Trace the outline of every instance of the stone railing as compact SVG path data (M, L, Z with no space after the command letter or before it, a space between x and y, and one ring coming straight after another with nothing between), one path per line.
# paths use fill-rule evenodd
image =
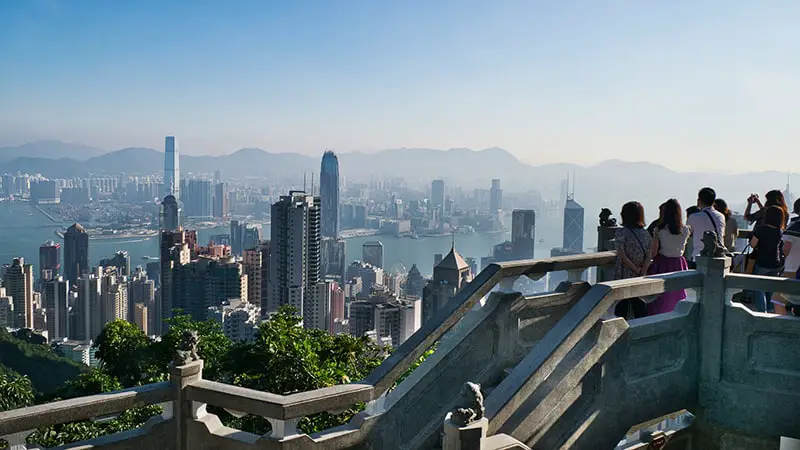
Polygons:
M162 398L153 399L143 393L152 390L165 393L172 402L163 416L135 432L109 436L87 443L85 448L117 447L130 448L256 448L266 445L270 448L346 448L368 442L376 449L387 442L409 442L397 448L418 448L438 438L437 429L441 429L441 423L425 432L404 426L405 419L434 425L448 402L426 410L419 410L419 401L432 389L440 392L439 399L447 398L448 386L441 379L445 359L451 362L446 374L456 374L458 378L472 378L481 374L488 379L497 379L525 353L543 333L541 324L535 332L512 321L539 319L555 323L588 288L579 289L571 288L543 296L527 298L518 293L509 295L498 293L484 299L496 287L508 292L518 277L525 276L536 279L552 271L568 271L570 280L577 280L587 268L610 265L616 260L614 251L539 260L518 261L491 265L483 271L427 323L395 351L363 381L284 396L247 389L202 379L202 360L171 369L171 384L162 384L0 413L0 434L17 448L24 448L24 438L33 428L106 415L144 404L164 403ZM366 403L368 407L347 425L310 436L298 432L297 425L302 418L316 413L340 411L358 403ZM206 405L221 407L235 414L251 414L264 417L270 422L272 430L269 436L258 436L224 427L215 415L206 413ZM388 397L387 392L418 358L440 340L441 344L434 354ZM486 358L471 358L473 370L465 370L452 362L464 363L466 349L489 349L486 357L499 356L488 371ZM140 395L140 401L130 404L114 400L117 395ZM394 439L399 431L413 433L417 443ZM546 311L542 313L531 312L529 301L541 302ZM40 415L55 405L60 415ZM36 422L19 421L17 417L40 416ZM417 404L413 414L398 413ZM93 410L91 405L105 402L106 406ZM492 340L485 340L488 330L494 330ZM154 447L146 442L159 442ZM516 308L516 315L508 314Z

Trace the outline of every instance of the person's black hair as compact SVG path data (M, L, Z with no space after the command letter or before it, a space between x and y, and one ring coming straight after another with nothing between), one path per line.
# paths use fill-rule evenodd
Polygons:
M800 215L800 198L796 199L793 206L793 212L796 214Z
M622 226L628 228L644 228L645 225L644 220L644 209L641 203L635 201L631 201L624 204L621 210L620 216L622 221Z
M782 229L784 225L784 213L782 209L778 206L773 205L765 208L763 224L773 226L777 228Z
M694 214L701 211L699 207L695 205L692 205L686 209L687 218L693 214Z
M721 213L726 219L730 218L732 213L729 208L727 202L723 199L719 198L715 200L713 205L714 209Z
M713 205L716 199L716 193L713 188L707 187L703 187L698 193L698 198L703 205L707 207Z
M669 199L664 205L661 223L659 227L661 229L667 228L672 235L678 235L682 233L684 227L682 214L683 212L680 204L677 199Z

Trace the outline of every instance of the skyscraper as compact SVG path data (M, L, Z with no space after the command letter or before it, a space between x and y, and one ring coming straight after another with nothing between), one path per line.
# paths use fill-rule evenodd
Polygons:
M190 179L186 185L186 192L183 192L182 202L185 209L185 213L187 217L213 217L213 205L214 191L210 180L196 179Z
M340 230L339 203L339 170L338 159L336 155L333 151L326 151L322 157L320 179L321 217L321 236L325 237L338 238Z
M367 241L362 244L362 259L364 262L380 268L384 268L384 244L380 241Z
M49 342L55 342L68 337L69 309L69 283L60 276L44 283L43 300L46 312L48 337Z
M228 202L228 198L227 183L219 182L215 184L214 192L213 207L214 211L213 212L215 218L223 218L227 217L229 213Z
M55 278L59 273L61 265L61 245L51 240L47 240L40 248L39 253L39 275L42 280L49 280Z
M499 211L497 210L502 210L503 206L502 198L503 192L500 186L500 179L493 179L491 183L490 194L490 211L493 215Z
M292 191L286 196L282 196L278 202L271 206L271 243L269 293L266 307L269 312L276 311L281 305L292 305L302 314L305 303L313 304L315 300L316 286L320 280L321 257L320 246L320 199L301 191Z
M180 226L180 220L181 208L175 196L171 195L167 195L162 201L161 210L161 231L168 231L172 232L177 231Z
M13 327L18 328L33 328L34 324L33 313L33 272L31 264L25 264L22 256L14 259L11 265L6 265L3 278L3 287L6 289L7 295L12 297L13 303L14 316Z
M584 208L574 200L574 194L568 194L564 211L563 238L563 248L566 250L583 251L584 225Z
M76 283L82 274L86 272L90 269L88 256L89 244L89 237L82 225L76 223L69 227L64 235L64 274L66 279L71 283Z
M325 277L336 277L339 281L343 283L345 278L346 264L346 241L342 239L337 239L325 237L321 240L322 265L321 274Z
M167 136L165 139L165 153L164 176L164 183L165 195L173 195L176 199L180 199L180 181L179 158L179 151L177 139L173 136Z
M512 243L514 259L530 259L534 258L535 237L535 211L531 209L517 209L512 212Z
M445 185L443 180L433 180L431 186L431 206L434 208L439 208L440 212L444 210L445 196Z

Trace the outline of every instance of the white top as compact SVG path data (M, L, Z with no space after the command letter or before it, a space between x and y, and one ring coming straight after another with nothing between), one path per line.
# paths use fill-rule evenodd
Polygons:
M670 232L669 228L664 228L657 231L657 237L660 243L659 253L667 257L673 258L682 256L691 233L691 228L688 226L684 226L680 234L675 235Z
M692 258L699 256L704 246L702 238L705 231L715 231L721 243L726 224L725 218L722 214L711 207L706 207L700 211L689 216L687 220L687 225L691 228L691 232L693 237Z
M782 242L791 244L791 249L785 259L784 272L796 273L800 267L800 224L793 222L787 230L782 234Z

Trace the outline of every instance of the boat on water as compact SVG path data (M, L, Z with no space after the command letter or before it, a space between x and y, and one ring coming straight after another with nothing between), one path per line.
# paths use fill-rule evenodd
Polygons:
M148 261L159 261L160 259L159 257L149 256L143 256L142 259Z

